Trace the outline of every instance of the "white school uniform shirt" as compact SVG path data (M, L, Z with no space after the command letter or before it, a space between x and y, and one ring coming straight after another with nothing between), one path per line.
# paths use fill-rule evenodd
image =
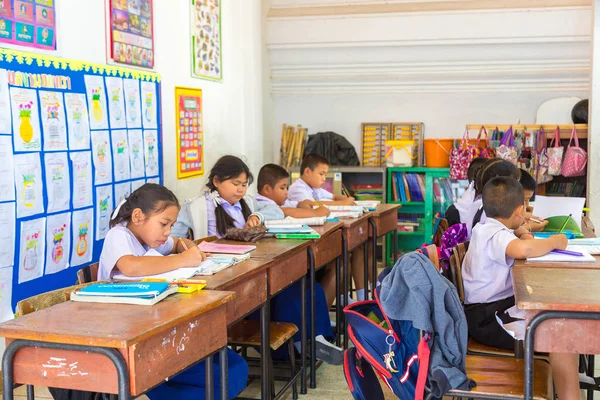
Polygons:
M474 184L472 181L469 186L463 195L454 205L459 213L460 217L460 222L466 224L469 211L470 207L473 202L475 198L475 193Z
M324 200L333 200L333 194L324 189L320 188L315 189L311 187L304 181L299 177L289 188L288 199L294 201L298 202L306 200L315 200L319 201Z
M107 280L113 276L117 270L115 267L117 262L121 257L129 255L138 256L144 256L150 247L144 244L140 243L133 233L126 227L126 221L124 223L117 225L110 229L105 238L99 262L98 275L98 280ZM166 255L170 255L174 245L173 237L169 237L167 241L162 245L154 249L161 254Z
M275 201L269 198L259 194L254 195L254 200L259 204L264 204L277 205ZM292 201L288 199L286 199L283 205L279 207L286 208L297 208L298 204L298 202L296 201Z
M468 235L469 240L472 235L473 225L473 221L475 217L479 210L483 207L482 198L483 197L479 196L474 199L470 206L469 211L465 223L467 227ZM487 217L483 210L480 218L479 223L486 223Z
M473 230L468 250L462 265L462 273L465 296L465 304L489 303L504 299L514 295L512 280L512 267L515 260L507 256L506 251L508 244L514 240L519 240L510 229L496 219L488 218L485 223L478 223Z

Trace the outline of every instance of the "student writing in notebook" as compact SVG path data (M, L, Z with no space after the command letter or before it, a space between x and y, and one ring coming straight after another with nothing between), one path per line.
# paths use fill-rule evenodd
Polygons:
M522 225L525 218L525 212L523 188L518 181L510 177L497 177L490 180L482 190L482 200L487 219L474 227L469 247L463 262L462 273L465 295L465 310L470 338L486 345L511 350L515 349L515 340L498 321L497 316L504 315L504 312L515 305L514 291L512 283L512 269L515 259L523 259L545 255L555 249L565 249L568 241L564 235L555 235L549 238L536 240ZM578 356L574 354L550 354L550 360L559 400L572 400L579 399ZM517 335L519 340L525 339Z

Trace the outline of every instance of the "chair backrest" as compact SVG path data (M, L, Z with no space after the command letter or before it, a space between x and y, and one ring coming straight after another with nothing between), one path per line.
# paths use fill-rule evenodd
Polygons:
M444 233L448 228L449 227L448 220L444 218L439 218L436 222L436 227L433 238L433 242L431 242L439 247L441 246L441 242L442 236Z
M459 296L461 302L464 303L465 298L464 294L464 290L462 274L462 264L469 246L469 241L461 243L454 247L452 251L452 255L450 259L450 267L452 282L457 289Z
M88 266L81 268L77 273L78 280L78 284L81 284L95 282L98 280L98 272L99 264L95 263Z
M90 285L92 283L86 283L84 284L71 286L44 293L19 301L16 306L16 312L15 316L19 317L39 310L70 300L70 294L74 291Z

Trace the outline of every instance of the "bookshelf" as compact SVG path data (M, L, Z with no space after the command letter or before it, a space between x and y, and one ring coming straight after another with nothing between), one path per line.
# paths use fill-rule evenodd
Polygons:
M453 201L451 194L443 191L446 195L444 201L439 194L440 184L434 191L434 184L436 180L449 177L449 168L401 167L387 168L387 203L394 204L399 204L403 205L398 211L398 246L400 253L412 251L431 240L433 233L433 228L435 220L435 213L444 212ZM386 258L388 264L392 262L392 236L387 237ZM400 182L404 184L403 195L398 185ZM412 231L406 228L411 222L407 221L412 221ZM408 188L408 196L406 196L406 188ZM413 197L410 192L415 193ZM401 181L397 177L402 177Z

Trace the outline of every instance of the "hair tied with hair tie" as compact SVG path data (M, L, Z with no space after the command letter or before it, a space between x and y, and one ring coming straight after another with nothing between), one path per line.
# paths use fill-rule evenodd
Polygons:
M221 203L221 198L219 192L216 190L214 190L209 193L209 197L212 201L214 203L215 207L218 207Z
M113 212L111 216L111 221L115 219L117 217L122 206L126 203L127 199L126 198L122 200L121 201L117 206Z

